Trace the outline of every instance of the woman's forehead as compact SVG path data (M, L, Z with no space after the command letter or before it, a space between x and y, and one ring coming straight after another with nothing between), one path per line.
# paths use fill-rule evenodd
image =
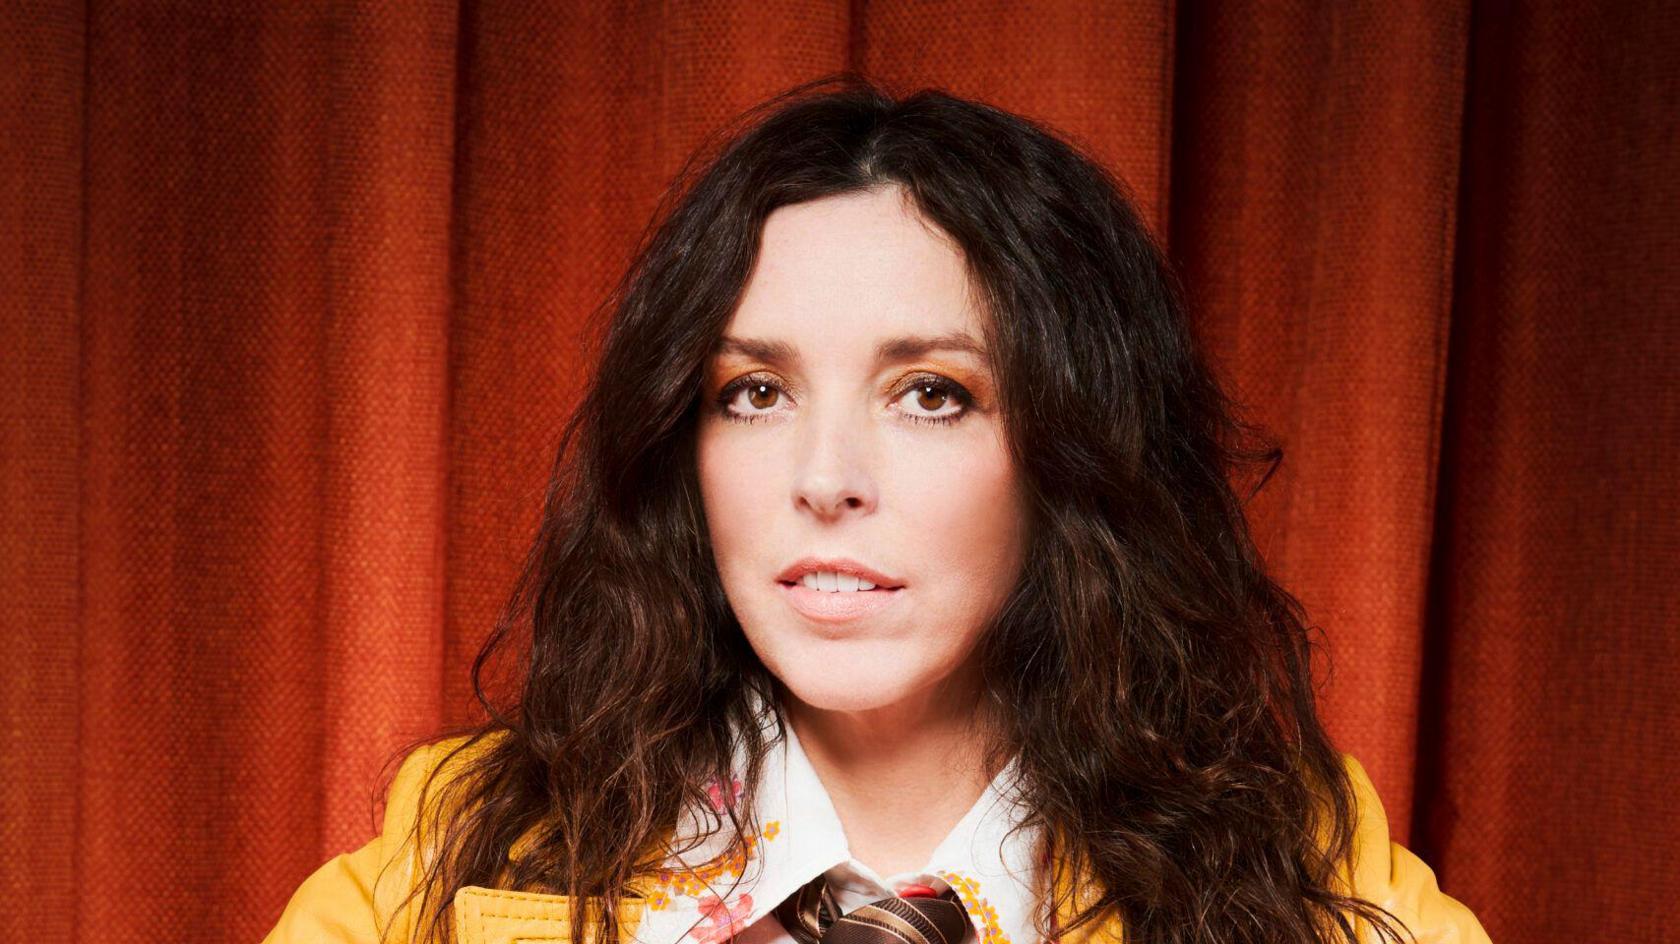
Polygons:
M729 337L790 342L800 347L824 343L868 348L872 353L896 344L899 349L918 338L968 339L977 344L983 334L967 267L959 249L929 225L892 189L842 195L778 208L766 221L758 258L727 330Z

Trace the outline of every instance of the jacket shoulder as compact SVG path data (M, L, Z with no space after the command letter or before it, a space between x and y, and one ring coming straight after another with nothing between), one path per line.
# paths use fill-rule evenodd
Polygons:
M432 799L440 785L470 764L472 757L488 743L488 738L467 748L469 736L461 735L422 745L405 756L388 788L380 833L358 849L332 857L304 880L294 892L263 944L299 944L316 941L331 944L376 944L380 942L405 942L411 939L418 899L410 900L417 880L431 859L429 832L436 817ZM424 792L428 815L422 817L420 806Z
M1415 934L1418 944L1492 944L1484 929L1469 907L1440 890L1433 869L1414 853L1391 838L1386 814L1374 785L1362 764L1350 754L1342 753L1343 763L1354 791L1357 808L1353 880L1354 894L1389 910Z

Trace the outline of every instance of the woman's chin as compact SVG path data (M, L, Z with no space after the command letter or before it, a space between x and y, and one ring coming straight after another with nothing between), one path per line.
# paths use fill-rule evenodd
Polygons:
M918 688L912 680L875 670L852 671L830 662L781 675L781 680L790 693L803 705L815 710L854 712L885 708L901 702L909 692Z

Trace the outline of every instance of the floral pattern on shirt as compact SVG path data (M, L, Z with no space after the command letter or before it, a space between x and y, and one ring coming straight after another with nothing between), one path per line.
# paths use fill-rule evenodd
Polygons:
M740 923L749 917L752 909L752 896L745 893L725 898L716 895L715 885L743 876L761 841L772 841L781 833L781 821L772 819L755 835L747 835L738 840L727 854L693 868L662 868L654 874L652 887L647 896L648 907L660 912L671 906L674 897L681 896L692 900L703 921L685 936L699 944L712 944L732 936ZM727 789L715 777L706 783L705 790L714 810L721 813L736 806L743 792L743 784L739 777L732 777Z
M738 801L743 791L743 782L737 777L732 777L730 789L726 792L722 786L716 778L709 780L706 785L706 790L714 810L721 812L734 807Z
M715 883L743 875L760 841L773 840L780 832L780 821L771 821L756 835L748 835L726 855L696 867L683 869L666 867L655 872L653 877L654 893L649 896L650 906L660 910L668 903L670 895L681 895L696 899L713 894Z
M738 929L750 916L752 909L752 898L750 894L744 893L727 901L715 895L704 895L698 901L698 908L704 921L688 933L686 937L700 944L715 944L735 936Z
M982 944L1011 944L1009 936L1001 929L997 912L990 902L981 895L981 882L961 872L942 870L935 873L945 880L958 895L970 916L979 920L982 933Z

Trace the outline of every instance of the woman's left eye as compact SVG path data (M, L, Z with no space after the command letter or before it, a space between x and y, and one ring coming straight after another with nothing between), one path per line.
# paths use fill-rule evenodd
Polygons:
M950 424L960 420L973 405L973 397L964 387L954 381L936 374L922 374L911 377L893 398L896 410L915 423ZM771 407L786 397L786 392L776 380L763 374L749 374L727 384L717 395L717 410L725 418L734 422L752 423L775 412ZM734 406L742 393L746 393L748 402L743 410L737 410Z
M930 374L916 377L909 387L902 392L896 402L908 403L905 416L916 422L946 424L955 422L965 415L972 404L972 396L960 385L946 378ZM918 409L932 410L932 415L909 412ZM947 409L954 404L956 409Z

